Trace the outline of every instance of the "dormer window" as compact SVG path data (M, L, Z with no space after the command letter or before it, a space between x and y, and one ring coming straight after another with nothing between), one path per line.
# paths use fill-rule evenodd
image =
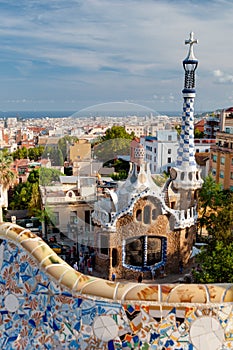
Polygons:
M161 213L161 211L157 208L159 208L158 206L151 203L146 205L142 208L136 210L136 216L135 214L136 220L136 221L141 222L146 225L150 225L151 223L157 219L158 215L162 214Z
M150 205L146 205L144 208L143 215L143 223L146 224L150 224L151 220L151 207Z
M142 221L142 210L140 209L138 209L136 213L136 220L138 221Z

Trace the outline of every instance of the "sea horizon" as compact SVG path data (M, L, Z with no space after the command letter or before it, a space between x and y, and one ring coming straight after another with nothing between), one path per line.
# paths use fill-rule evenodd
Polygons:
M121 117L134 116L143 117L152 115L155 116L159 116L178 117L182 117L182 111L157 111L155 113L148 111L90 111L80 111L60 110L56 111L54 110L50 110L32 111L28 110L26 111L20 110L18 111L0 111L0 118L13 118L17 117L18 119L55 118L66 118L71 117L75 114L75 118L100 117ZM204 113L208 112L198 112L194 114L197 115Z

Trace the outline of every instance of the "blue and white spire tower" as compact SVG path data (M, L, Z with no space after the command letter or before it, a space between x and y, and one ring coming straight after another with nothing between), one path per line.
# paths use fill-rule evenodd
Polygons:
M195 158L194 135L194 101L196 93L195 88L195 72L198 65L198 61L195 57L193 50L193 45L198 43L196 39L195 41L193 32L190 32L190 38L184 42L189 45L189 51L187 57L183 60L183 65L185 72L184 89L182 90L184 101L183 105L182 124L176 166L171 169L171 177L173 180L174 187L178 189L196 189L200 188L203 182L200 175L200 170L197 165Z

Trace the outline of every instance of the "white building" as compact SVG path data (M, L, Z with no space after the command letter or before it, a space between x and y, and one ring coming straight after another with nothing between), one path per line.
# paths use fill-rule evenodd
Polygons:
M140 138L140 143L144 146L145 152L145 161L150 163L150 169L152 174L160 174L164 172L164 171L169 172L170 167L174 166L177 158L178 140L177 130L157 130L155 136L146 136Z

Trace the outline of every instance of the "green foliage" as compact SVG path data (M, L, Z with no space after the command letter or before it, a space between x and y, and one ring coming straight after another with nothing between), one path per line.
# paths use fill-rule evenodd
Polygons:
M157 174L153 175L153 180L157 186L162 187L165 183L166 182L168 177L164 173L162 174Z
M63 155L61 150L57 145L53 146L54 145L48 145L50 146L46 146L44 153L50 160L52 165L55 166L63 166L64 164L64 160Z
M233 235L233 202L227 203L214 212L216 213L210 213L208 217L206 219L206 226L209 234L212 238L213 239L220 240L226 244L230 243L232 241Z
M199 193L199 201L201 201L201 206L206 209L208 207L214 208L218 206L221 202L222 198L222 188L220 184L217 184L211 175L208 175L204 180L204 182L201 189Z
M59 171L55 169L47 168L41 167L43 168L32 170L30 173L28 179L25 183L21 183L15 186L12 192L9 196L9 209L16 210L24 209L28 209L31 215L37 216L36 214L39 209L40 211L40 204L41 198L40 200L39 184L44 186L53 184L53 182L59 182L59 176L64 175Z
M9 209L15 210L28 209L28 206L31 198L32 184L31 184L28 182L24 183L21 183L15 186L12 193L9 196Z
M59 181L59 177L63 175L65 175L58 170L56 169L42 167L42 168L39 169L39 184L43 186L51 185L54 183Z
M105 141L115 139L128 139L132 140L134 137L134 133L128 134L123 126L114 126L111 128L106 130L105 136L102 137L102 141Z
M36 146L38 147L30 148L28 150L28 156L30 160L38 161L41 157L44 152L44 146Z
M195 282L200 283L233 283L233 273L232 275L233 267L233 242L226 244L222 241L216 240L218 241L213 242L198 255L196 259L198 263L200 263L202 270L201 272L197 272L194 274Z
M39 209L35 210L35 216L42 222L46 222L44 223L48 224L46 225L55 223L55 220L54 213L51 209L50 207L46 206L43 210Z
M104 167L108 166L109 167L114 167L115 171L115 173L110 175L113 180L123 180L127 178L129 170L130 164L129 166L129 162L122 159L113 159L111 160L110 160L105 163L104 162Z
M16 178L16 177L15 173L11 170L11 166L13 161L12 157L6 152L0 151L0 183L3 187L7 189L13 185Z
M219 239L227 242L232 239L233 219L233 194L229 191L222 190L221 185L215 183L214 179L210 176L205 178L202 189L199 193L199 214L198 223L202 234L202 228L205 227L210 237L217 240Z
M181 125L176 125L175 127L175 131L176 130L178 135L182 134L181 133Z
M37 183L39 182L40 170L41 169L35 169L30 172L27 180L28 182L34 184L32 183Z
M78 141L78 138L74 136L65 135L65 136L60 139L59 138L58 144L58 148L61 150L63 157L64 160L67 160L68 147L74 143Z
M118 180L125 180L127 178L128 174L125 170L120 170L119 172L111 175L111 177L112 179L117 181Z
M18 149L12 153L12 156L14 160L19 159L27 159L27 148L25 147L21 147L23 148Z
M28 159L36 161L39 160L44 152L44 147L42 146L37 146L39 147L35 147L27 149L26 147L22 147L21 149L18 149L12 153L12 156L14 160L19 159L25 159L30 158Z
M201 189L199 193L199 201L201 201L201 206L205 209L209 208L207 207L216 208L222 201L222 196L223 192L220 184L217 184L211 175L208 175L204 180L204 182Z
M204 138L204 132L202 132L198 129L195 129L194 132L194 138L199 139Z
M229 191L222 190L220 184L216 184L214 180L210 175L205 180L202 188L199 194L199 217L198 221L200 228L205 227L208 234L208 246L195 259L201 264L202 272L194 272L195 282L206 283L233 283L233 277L232 271L233 265L233 194Z
M208 175L204 180L204 182L202 188L199 193L199 213L198 224L202 233L202 228L205 227L203 226L210 227L210 223L211 219L210 214L216 213L217 208L218 208L223 205L224 201L224 192L223 192L220 184L217 184L211 175Z
M31 216L36 216L37 209L38 210L39 210L41 206L41 200L38 183L32 183L31 188L31 197L28 206L29 212Z
M127 175L128 174L129 168L129 162L122 159L117 159L114 163L113 165L115 169L116 172L124 171Z
M134 138L134 134L128 134L123 126L113 126L113 127L107 130L105 136L104 136L100 139L100 143L94 146L93 151L94 149L94 155L99 161L103 161L104 163L113 159L115 159L120 155L130 155L130 145L133 138Z

